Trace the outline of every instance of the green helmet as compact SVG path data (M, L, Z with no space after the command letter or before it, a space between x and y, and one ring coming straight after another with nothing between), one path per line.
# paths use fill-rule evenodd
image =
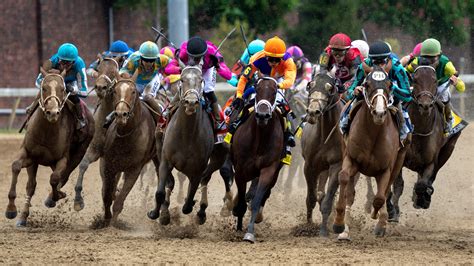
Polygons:
M427 39L422 43L420 55L423 56L437 56L441 54L441 45L439 41L435 39L431 38L428 38L430 39Z
M146 41L140 45L139 52L141 57L147 59L155 59L159 57L159 50L157 45L156 44L156 43L150 41Z

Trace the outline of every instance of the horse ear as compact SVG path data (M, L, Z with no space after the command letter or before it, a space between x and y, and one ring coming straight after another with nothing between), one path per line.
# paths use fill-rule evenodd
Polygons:
M137 68L134 73L132 77L131 78L131 79L135 84L138 76L138 68Z
M412 64L413 71L414 71L418 68L418 64L416 63L412 63L411 66Z
M46 70L41 66L40 69L40 73L41 73L44 78L47 74Z
M115 70L114 75L116 80L120 80L121 78L121 77L118 70Z
M99 60L99 65L103 60L104 58L102 54L98 53L97 56Z
M260 79L264 77L264 74L259 71L257 73L258 78Z
M364 61L362 64L365 74L366 75L371 72L373 71L373 67L368 66Z
M65 68L60 74L63 78L66 76L66 72L67 72Z
M332 85L329 83L325 83L325 88L328 92L329 91L332 89Z

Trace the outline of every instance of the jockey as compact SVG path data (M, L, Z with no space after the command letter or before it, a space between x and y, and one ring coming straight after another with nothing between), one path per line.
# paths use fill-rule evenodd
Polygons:
M258 52L263 50L264 48L265 42L259 39L256 39L249 43L248 48L246 48L240 58L234 65L232 69L233 74L231 79L226 82L228 83L234 87L237 87L238 82L241 75L244 69L248 64L251 57Z
M137 74L136 82L136 87L143 101L151 107L155 113L161 113L160 105L155 101L155 97L161 82L161 77L159 74L159 70L163 68L168 64L170 59L164 55L160 55L158 47L153 41L146 41L140 45L139 51L133 52L124 63L118 74L123 78L132 78L136 71ZM114 112L111 112L106 118L104 125L104 127L108 127L114 119Z
M177 74L167 75L165 73L165 69L163 68L159 71L163 78L160 84L165 88L163 89L168 90L170 84L175 82L179 80L181 75ZM176 50L174 47L170 46L165 46L160 50L160 54L168 56L170 60L174 59Z
M86 121L84 117L83 118L82 108L78 94L85 94L87 91L87 80L84 61L78 54L78 50L75 45L68 43L64 43L59 48L56 54L55 54L49 59L44 62L42 66L45 71L49 72L52 70L58 73L60 73L66 69L66 75L64 79L66 87L66 91L70 94L68 98L74 105L74 112L78 122L75 129L81 129L85 127ZM37 88L41 89L41 83L43 79L43 75L40 73L37 78L35 84ZM38 97L27 109L27 113L31 114L38 102ZM80 80L77 80L79 76Z
M100 57L105 58L110 58L115 59L115 60L118 64L119 68L121 67L123 63L132 53L132 52L128 46L124 41L118 40L113 42L110 46L108 51L104 51L100 56ZM90 65L86 72L88 76L92 77L93 78L97 78L98 76L98 65L100 61L100 59L98 59L93 62Z
M363 63L359 65L356 75L352 84L348 91L348 98L350 99L362 97L362 93L363 88L362 84L365 79L365 71L363 65L364 64L370 67L377 65L384 67L389 66L388 76L392 83L392 89L395 100L395 103L398 107L398 115L400 123L399 128L400 140L404 141L412 130L411 124L409 119L408 112L402 108L401 102L406 103L412 101L409 81L406 71L401 65L399 61L395 60L391 57L391 52L390 47L386 42L377 41L370 46L368 57ZM340 124L340 128L343 134L348 134L350 125L349 120L350 110L354 103L352 102L345 110L341 117Z
M368 57L369 50L369 46L366 41L362 40L355 40L351 42L351 46L358 49L361 55L361 58L362 60Z
M329 72L335 68L336 85L339 93L343 93L350 87L352 79L355 73L357 68L362 61L361 54L357 48L351 48L351 41L350 37L343 33L337 33L331 37L328 46L320 56L319 60L320 70Z
M223 56L219 53L217 47L212 42L203 40L201 37L196 36L191 38L186 42L182 43L179 52L179 58L174 58L166 68L165 73L169 75L172 74L180 74L179 61L187 65L193 65L202 64L202 69L204 84L204 88L203 90L205 98L207 98L211 105L213 113L217 122L221 123L220 110L214 90L215 90L216 80L216 73L226 80L230 80L232 77L232 73L226 64L225 64Z
M312 66L308 59L304 55L304 54L301 48L297 46L290 46L286 52L290 54L294 61L297 69L295 84L294 88L297 91L305 92L307 85L311 80Z
M279 81L278 86L279 89L288 89L293 86L296 76L296 66L290 54L286 52L286 46L283 40L276 36L266 41L264 50L257 53L250 58L249 65L245 68L244 73L240 78L237 88L236 97L231 105L238 110L242 110L244 104L243 95L246 84L256 71L274 78ZM291 111L281 92L277 92L276 99L277 102L284 105L284 110L288 110L287 114L287 118L292 127L294 123L291 123L293 119ZM288 126L285 132L285 142L288 146L295 147L295 142L294 137ZM289 152L288 147L286 152Z
M421 49L422 43L418 43L414 48L412 52L412 53L409 54L405 56L400 59L401 64L405 67L411 63L415 58L420 56Z
M444 105L445 124L443 133L448 134L451 130L453 122L453 118L451 112L452 107L450 103L451 95L449 85L451 84L455 87L457 91L461 93L465 91L465 84L461 79L457 77L458 72L456 70L453 64L448 57L442 54L441 45L439 41L433 38L429 38L422 42L420 54L420 57L415 58L406 68L409 73L413 73L415 67L412 65L432 65L435 69L438 82L438 88L437 95Z

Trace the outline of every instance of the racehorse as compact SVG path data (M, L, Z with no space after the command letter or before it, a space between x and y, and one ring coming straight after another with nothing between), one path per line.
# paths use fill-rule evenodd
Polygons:
M389 65L384 69L377 65L370 68L364 64L364 70L368 73L362 94L364 99L363 103L359 105L359 109L354 116L351 128L347 137L347 144L344 152L342 168L339 174L340 193L336 208L336 215L333 227L335 233L349 232L348 227L345 223L345 215L349 215L351 206L345 203L349 201L353 201L354 193L350 193L355 183L354 177L358 171L365 175L375 177L377 184L377 192L373 201L373 211L371 217L379 219L374 231L377 236L384 236L388 215L385 205L386 199L391 185L401 169L405 155L406 149L401 147L397 125L395 120L392 116L389 108L393 102L391 91L392 82L388 78Z
M405 156L404 166L418 173L418 180L414 186L413 197L413 204L415 208L419 208L428 209L431 202L431 197L434 191L433 184L439 170L447 161L450 157L454 149L456 143L462 131L460 131L448 137L443 136L444 113L437 94L437 84L436 71L434 67L427 65L414 66L413 82L413 100L408 107L409 114L414 126L413 138ZM398 221L399 215L399 210L398 201L403 191L403 179L401 172L394 184L394 190L392 200L394 205L393 209L389 209L390 218L394 221Z
M76 182L75 191L76 193L74 201L74 208L77 212L84 208L84 201L82 195L81 195L83 187L83 177L90 164L98 160L103 154L106 130L103 126L106 116L114 110L113 99L113 90L116 83L117 82L116 73L119 69L118 63L112 58L104 58L100 57L98 67L98 76L95 82L94 89L99 99L99 101L94 114L95 124L95 131L94 136L90 144L84 157L79 164L79 171L78 178Z
M76 120L74 113L68 107L64 108L67 104L69 94L67 93L64 79L66 70L60 74L48 73L41 67L41 72L44 78L41 83L39 105L42 112L34 112L28 123L28 128L17 158L12 164L12 178L10 190L8 195L9 201L5 215L9 219L16 218L17 210L15 204L17 179L22 168L27 168L28 178L26 189L26 201L16 226L26 226L32 197L35 191L38 165L50 166L53 171L50 178L52 190L45 202L46 207L53 208L59 199L66 197L65 193L60 190L67 182L70 174L77 166L83 157L94 134L94 120L88 109L83 105L84 118L88 121L80 133L75 130Z
M242 220L247 208L247 204L245 198L247 182L258 179L257 187L253 198L251 202L251 217L244 240L255 243L254 226L258 215L261 216L266 201L270 195L271 189L275 184L277 180L279 172L282 166L281 159L284 155L284 145L283 132L284 124L282 116L277 110L276 105L277 81L267 76L259 79L256 86L255 111L250 114L247 120L238 127L233 137L233 142L231 148L231 154L235 169L235 181L238 189L237 198L237 203L233 210L233 215L238 217L237 230L242 231Z
M320 205L320 209L322 216L322 222L320 228L320 236L328 236L328 231L327 227L328 219L332 209L334 197L339 185L338 180L338 174L341 169L343 152L343 139L341 134L337 127L341 111L343 107L335 83L335 79L329 73L320 73L315 76L313 81L309 83L309 94L307 114L307 120L308 124L304 127L302 138L302 153L305 160L304 169L307 185L307 196L306 200L307 212L307 222L312 224L312 217L313 211L317 201ZM329 184L326 195L324 190L328 179Z
M144 165L152 159L157 168L159 163L156 153L156 149L155 132L156 124L151 112L140 99L135 82L138 73L137 70L131 79L119 79L117 74L117 80L112 93L115 119L106 132L103 150L103 155L100 159L100 172L103 184L102 193L105 212L104 219L106 223L115 222L123 208L123 204L126 198L136 181ZM123 186L118 195L115 194L117 187L117 183L122 172L124 173L124 181ZM110 209L113 201L112 213Z

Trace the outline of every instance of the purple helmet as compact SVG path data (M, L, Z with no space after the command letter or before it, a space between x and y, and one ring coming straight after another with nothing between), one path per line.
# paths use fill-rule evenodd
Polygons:
M301 48L297 46L292 46L288 48L286 52L288 52L295 60L303 57L304 55L304 54Z

